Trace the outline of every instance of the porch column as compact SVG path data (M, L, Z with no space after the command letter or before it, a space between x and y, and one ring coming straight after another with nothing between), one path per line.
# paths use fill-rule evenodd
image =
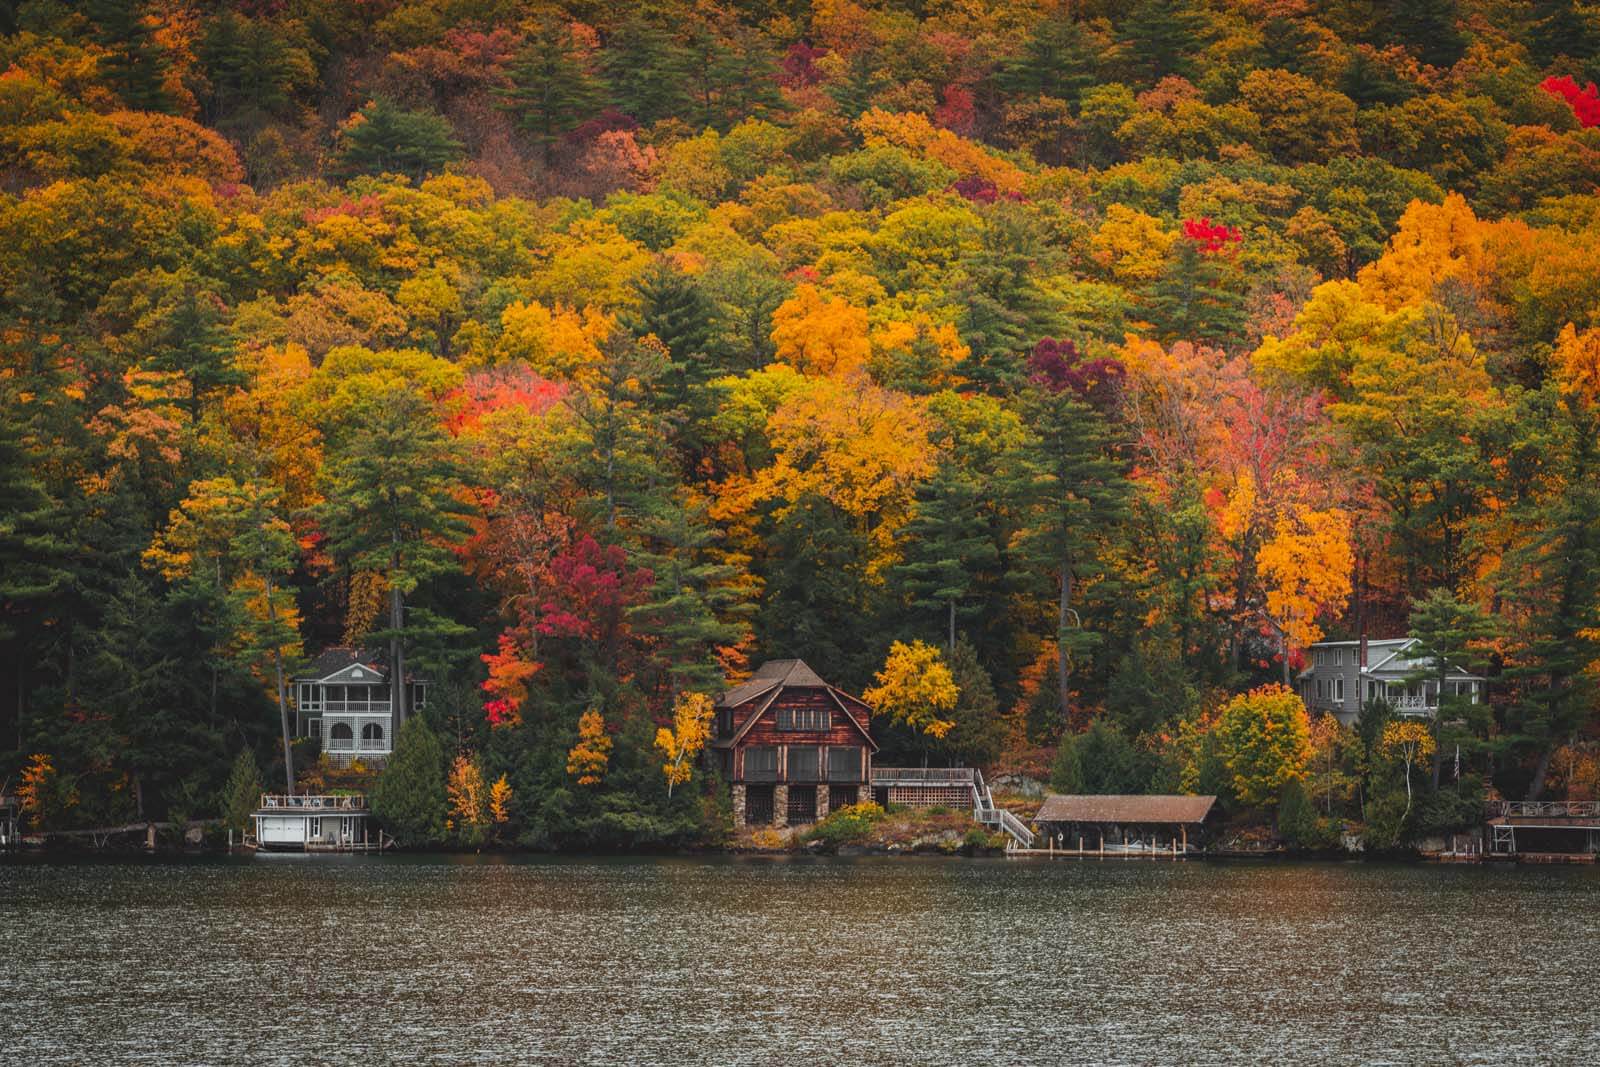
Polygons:
M732 821L735 828L745 826L746 814L746 786L742 783L734 783L731 788Z
M830 806L830 793L828 784L819 784L816 788L816 817L819 822L829 814Z
M776 784L773 790L773 827L782 828L788 825L787 807L788 795L788 784Z

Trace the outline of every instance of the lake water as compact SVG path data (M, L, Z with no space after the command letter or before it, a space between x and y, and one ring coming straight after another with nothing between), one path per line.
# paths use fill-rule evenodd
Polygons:
M0 1062L8 1064L155 1063L259 1064L364 1063L1247 1063L1567 1064L1600 1062L1600 869L997 860L665 858L271 857L242 860L88 863L0 859Z

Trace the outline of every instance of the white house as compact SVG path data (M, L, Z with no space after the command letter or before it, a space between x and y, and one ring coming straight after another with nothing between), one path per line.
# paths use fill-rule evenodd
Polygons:
M365 762L383 762L392 751L395 731L393 689L385 661L380 653L370 649L330 648L317 657L306 670L293 679L299 736L319 739L322 750L335 765L346 766L358 757ZM427 683L411 675L408 708L414 712L425 705Z
M1400 715L1432 718L1440 707L1438 670L1431 658L1417 654L1415 637L1372 640L1322 641L1308 648L1309 665L1297 676L1297 688L1309 709L1331 712L1345 725L1353 724L1359 717L1364 703L1382 698ZM1445 681L1445 695L1463 698L1474 704L1484 702L1485 679L1449 664Z
M368 820L369 812L366 797L358 795L293 796L262 794L259 807L252 815L256 846L268 850L349 850L370 847L374 844Z

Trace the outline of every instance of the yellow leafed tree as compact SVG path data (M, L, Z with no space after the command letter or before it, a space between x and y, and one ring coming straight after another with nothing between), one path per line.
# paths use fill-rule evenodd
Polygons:
M447 781L447 793L450 810L448 825L467 837L472 837L480 833L489 820L488 806L482 773L476 759L459 754L454 760Z
M686 692L677 697L674 707L674 724L672 729L660 728L654 742L665 758L663 768L670 796L675 785L688 783L692 776L692 761L703 749L710 736L714 708L711 698L704 693Z
M882 669L876 673L878 685L864 692L863 698L876 712L935 738L943 738L955 725L954 721L940 717L942 713L954 710L959 696L959 690L938 649L919 640L909 644L894 642Z
M871 355L866 312L841 299L826 297L815 285L803 284L773 314L772 340L776 346L776 359L808 375L844 375L864 367Z
M598 710L591 708L580 717L578 741L568 753L567 772L575 777L579 785L592 786L601 784L607 768L613 741L605 732L605 724Z
M505 824L509 818L509 805L514 795L506 774L502 773L490 787L489 812L491 820L496 824Z
M1430 758L1435 750L1435 741L1427 724L1415 720L1405 721L1391 721L1385 726L1380 743L1381 750L1390 757L1402 761L1405 767L1407 794L1406 818L1410 814L1413 796L1411 773L1413 767Z
M1350 594L1353 554L1350 545L1350 519L1342 509L1317 510L1298 505L1291 514L1280 518L1271 539L1261 548L1257 558L1257 571L1266 588L1266 612L1278 632L1283 647L1285 682L1288 674L1289 650L1304 648L1321 639L1322 633L1316 622L1318 613L1343 601Z

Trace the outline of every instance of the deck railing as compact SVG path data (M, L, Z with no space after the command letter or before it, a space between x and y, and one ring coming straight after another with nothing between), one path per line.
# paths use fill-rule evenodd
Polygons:
M1600 818L1600 801L1563 800L1559 801L1502 801L1490 802L1489 807L1491 814L1506 817L1579 818Z
M368 804L364 795L300 795L262 794L260 800L260 810L270 810L275 809L293 811L366 812Z
M329 739L324 742L323 750L332 753L354 753L358 752L385 753L390 752L390 743L385 739L371 739L341 740Z
M871 776L874 786L879 787L895 785L959 785L975 782L975 771L971 768L917 768L873 767Z

